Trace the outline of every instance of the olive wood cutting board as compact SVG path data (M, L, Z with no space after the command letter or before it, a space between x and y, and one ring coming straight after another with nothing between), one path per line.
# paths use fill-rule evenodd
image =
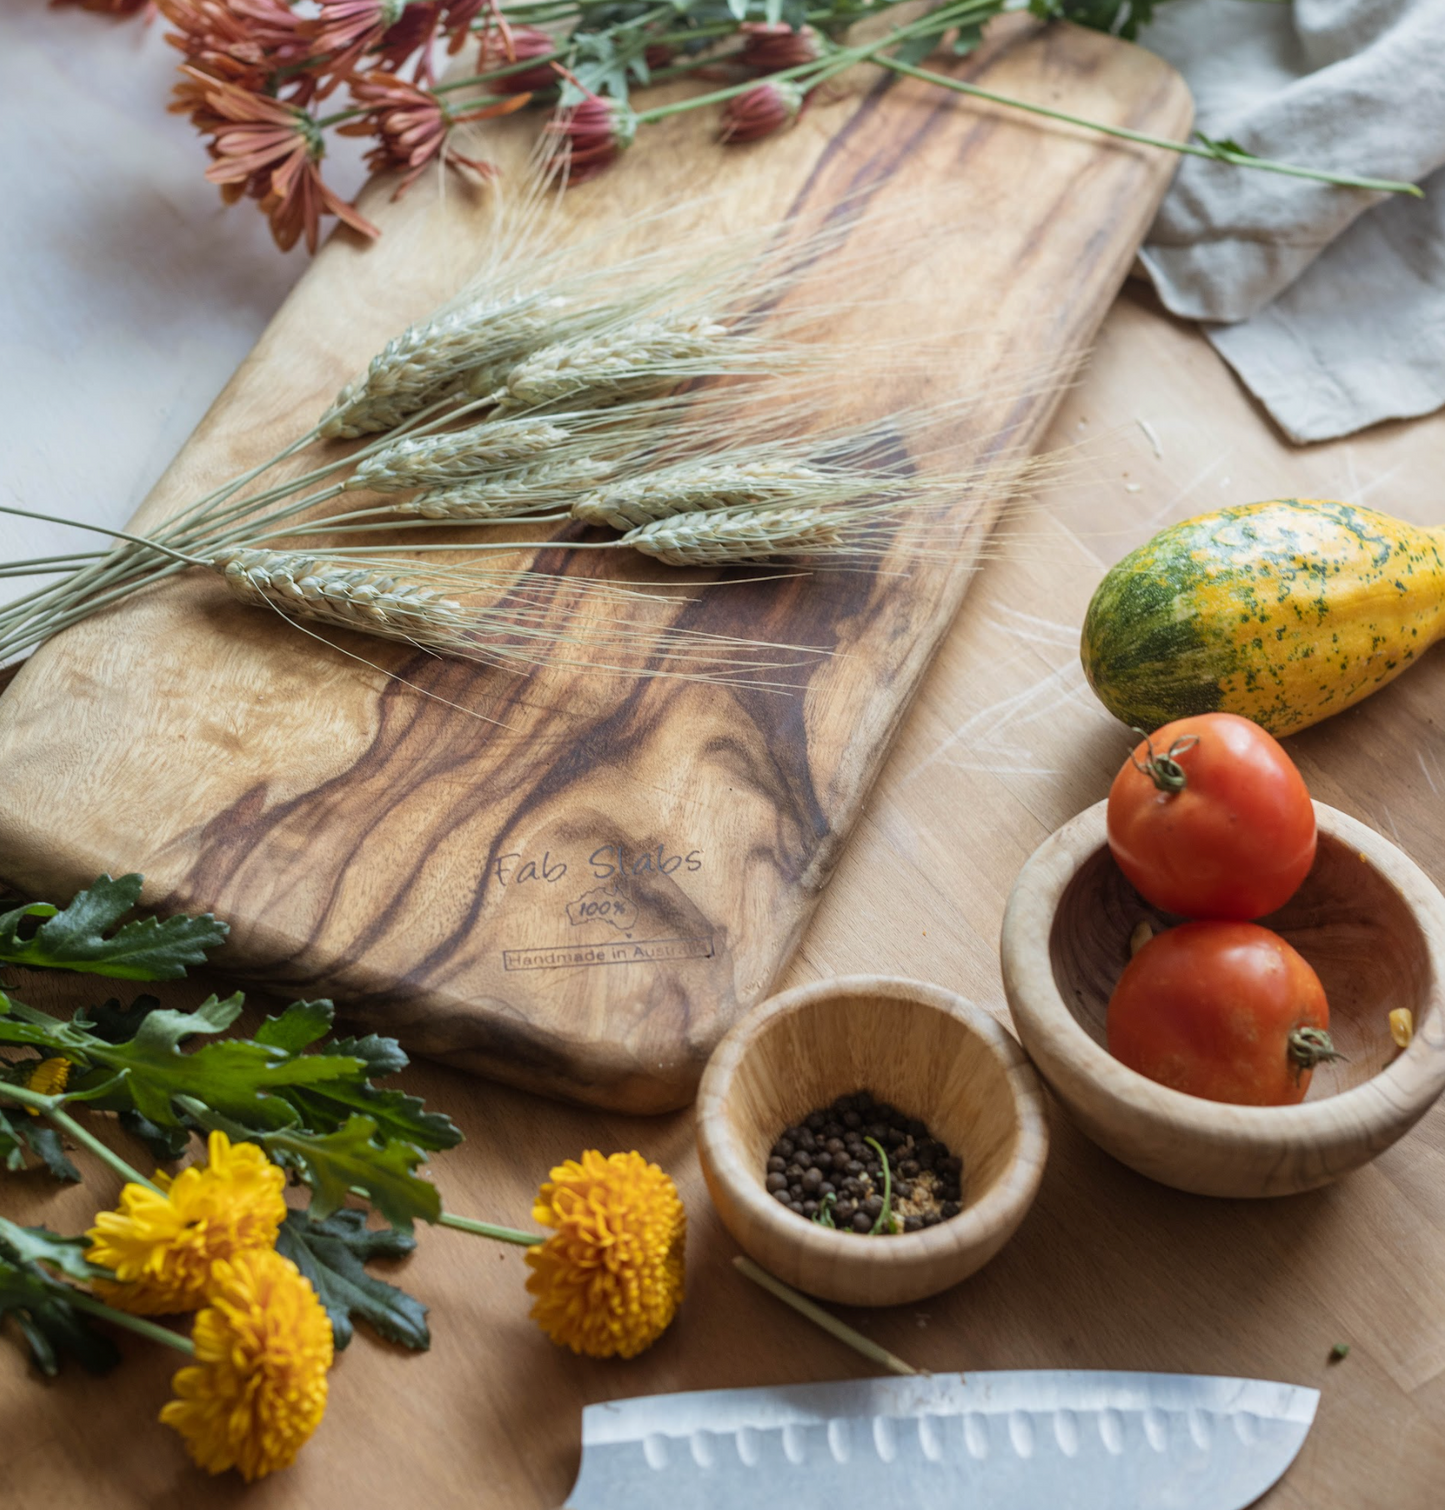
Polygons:
M676 611L689 627L827 649L792 666L793 692L547 670L525 678L335 631L323 641L232 599L213 577L188 572L70 630L35 653L0 702L0 871L25 892L60 898L101 872L143 871L149 906L214 911L232 923L225 968L287 992L335 996L351 1019L397 1035L408 1048L540 1091L637 1112L687 1102L711 1047L734 1018L766 992L801 935L915 688L985 554L991 512L959 510L950 561L753 581L704 590ZM786 136L723 151L702 111L648 129L613 171L563 197L554 235L570 242L633 219L617 246L648 247L647 211L695 195L698 233L843 215L842 255L888 271L892 303L865 287L838 313L836 339L927 345L929 361L858 371L858 413L936 402L964 389L985 395L960 421L977 454L1035 445L1059 398L1058 382L1019 392L1018 369L1077 363L1116 293L1175 165L1171 155L903 80L830 87ZM386 235L370 247L340 233L326 246L136 517L142 529L289 443L386 340L456 291L476 264L489 217L483 193L426 179L396 204L384 179L361 202ZM1091 32L1028 24L1003 27L977 55L938 64L983 86L1098 120L1175 138L1187 131L1191 105L1179 77L1150 53ZM503 148L518 162L536 118L515 127ZM856 927L891 928L887 896ZM954 844L967 851L970 821L960 812Z

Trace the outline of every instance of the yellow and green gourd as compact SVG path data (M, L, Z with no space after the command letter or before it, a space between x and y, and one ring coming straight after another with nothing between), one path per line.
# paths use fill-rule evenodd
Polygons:
M1110 569L1091 601L1082 633L1081 658L1089 682L1107 708L1129 726L1152 730L1178 717L1212 711L1240 713L1280 736L1306 727L1359 702L1411 665L1445 630L1445 531L1413 526L1374 511L1332 501L1286 499L1221 510L1170 526Z

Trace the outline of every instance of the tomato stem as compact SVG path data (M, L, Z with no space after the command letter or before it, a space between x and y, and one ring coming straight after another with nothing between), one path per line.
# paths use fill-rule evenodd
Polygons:
M1297 1082L1305 1071L1312 1070L1318 1063L1337 1060L1345 1060L1346 1056L1337 1051L1328 1032L1314 1027L1300 1027L1292 1030L1288 1040L1288 1056L1295 1069L1295 1077Z
M1150 736L1143 730L1136 727L1133 731L1144 740L1149 757L1143 762L1131 754L1131 759L1136 768L1148 776L1161 791L1172 794L1184 790L1187 785L1187 775L1177 761L1177 757L1199 743L1199 735L1188 735L1176 740L1164 755L1155 755Z

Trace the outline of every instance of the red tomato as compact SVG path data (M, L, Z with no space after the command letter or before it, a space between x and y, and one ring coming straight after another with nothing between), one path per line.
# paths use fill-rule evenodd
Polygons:
M1313 806L1301 775L1279 743L1263 728L1236 714L1211 713L1170 722L1138 746L1115 778L1108 799L1107 826L1109 846L1122 871L1145 899L1168 912L1191 918L1251 920L1276 910L1292 896L1311 868L1317 845Z
M1308 1089L1313 1063L1336 1056L1328 1037L1328 1006L1323 988L1313 969L1284 939L1254 923L1212 921L1188 923L1154 936L1131 960L1111 997L1107 1017L1107 1046L1115 1058L1149 1078L1184 1093L1218 1101L1252 1105L1282 1105L1300 1102Z

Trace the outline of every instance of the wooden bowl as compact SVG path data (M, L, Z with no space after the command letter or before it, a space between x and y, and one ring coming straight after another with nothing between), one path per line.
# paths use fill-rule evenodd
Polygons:
M1335 809L1315 802L1319 842L1314 869L1288 905L1260 921L1289 940L1319 974L1330 1004L1332 1038L1347 1060L1317 1067L1305 1101L1290 1107L1242 1107L1194 1097L1157 1084L1116 1061L1104 1046L1107 1002L1129 958L1130 933L1143 918L1159 929L1178 921L1145 904L1116 866L1106 844L1106 803L1101 801L1052 835L1026 863L1011 894L1001 935L1004 984L1019 1036L1044 1078L1085 1133L1118 1159L1149 1177L1186 1191L1226 1197L1275 1196L1322 1186L1367 1162L1406 1132L1445 1090L1445 899L1414 862L1376 832ZM1387 1014L1399 1006L1414 1012L1415 1038L1403 1052L1391 1040Z
M710 1193L725 1226L750 1256L784 1282L822 1298L852 1305L890 1305L914 1301L955 1284L985 1264L1014 1232L1035 1197L1048 1149L1041 1084L1016 1042L985 1010L938 986L892 977L856 976L801 987L763 1002L731 1029L715 1049L701 1081L697 1106L698 1154ZM964 1162L964 1204L960 1215L915 1233L871 1237L827 1229L783 1208L764 1188L768 1151L785 1128L842 1095L863 1089L919 1119Z

